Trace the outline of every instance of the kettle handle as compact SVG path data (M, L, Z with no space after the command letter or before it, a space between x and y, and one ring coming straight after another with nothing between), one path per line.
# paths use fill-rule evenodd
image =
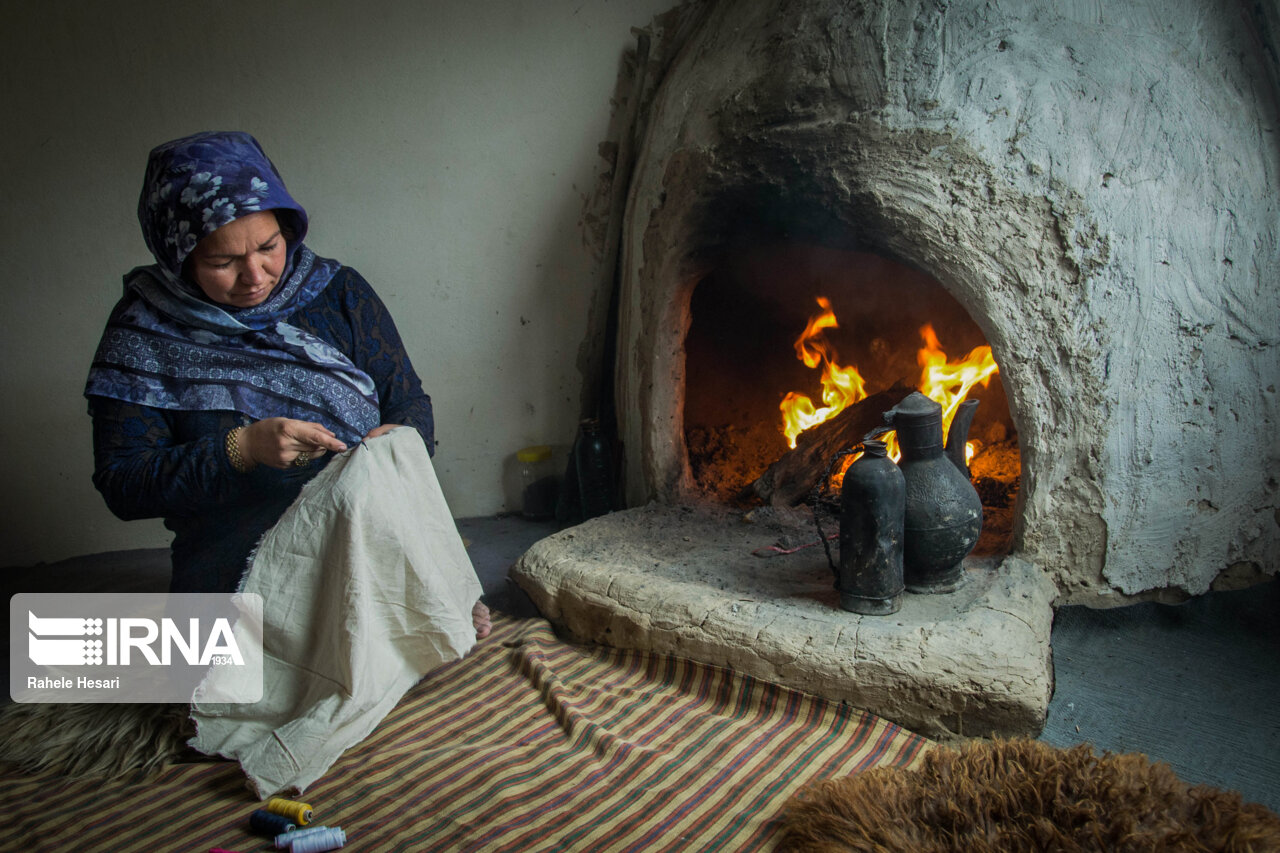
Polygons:
M852 447L837 452L831 459L818 484L812 492L811 500L814 523L830 567L836 579L838 589L839 576L839 568L832 556L829 541L837 535L828 536L822 526L820 517L821 505L833 472L840 460L847 456L859 453L863 450L863 446L860 442Z
M863 436L863 442L876 439L885 434L895 431L896 427L890 423L883 425L877 426Z
M945 453L967 479L971 477L966 458L966 445L969 430L976 412L979 401L975 399L969 399L960 403L948 431Z

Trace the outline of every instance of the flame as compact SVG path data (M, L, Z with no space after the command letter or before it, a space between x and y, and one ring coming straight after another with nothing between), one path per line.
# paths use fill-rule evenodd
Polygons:
M974 385L987 386L992 375L999 372L990 346L985 345L974 348L965 358L952 362L948 361L931 324L925 324L919 331L925 345L917 352L917 359L922 371L919 386L920 392L943 406L943 434L949 429L958 408ZM966 461L972 460L978 444L971 441L966 443ZM896 450L896 435L894 445L890 450Z
M783 416L783 431L791 448L796 448L796 437L803 431L833 418L847 407L867 397L865 382L855 366L842 367L837 364L837 351L823 336L824 329L838 328L838 322L827 297L817 297L820 313L812 316L794 346L797 356L810 368L822 367L822 408L817 408L809 397L794 391L788 393L780 405ZM975 385L987 386L998 368L989 345L978 346L962 359L950 363L931 324L926 324L918 330L925 345L916 354L922 373L918 386L921 393L942 405L944 436L949 429L958 408ZM895 432L884 436L891 457L896 461L901 457ZM966 459L971 460L977 450L977 442L966 443Z
M783 430L790 448L796 448L796 438L801 432L832 418L849 406L867 397L865 382L856 367L841 367L836 362L837 352L822 333L829 328L838 328L838 323L827 297L817 297L817 303L822 310L810 318L803 333L796 339L794 346L797 356L810 368L822 367L821 381L823 407L817 408L809 396L792 391L786 395L780 405L783 416Z

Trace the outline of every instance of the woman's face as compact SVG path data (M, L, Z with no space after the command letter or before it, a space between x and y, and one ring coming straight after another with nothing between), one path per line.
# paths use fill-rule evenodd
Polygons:
M273 211L263 211L249 214L222 226L199 241L189 258L189 272L203 293L213 302L240 308L256 306L268 298L278 283L286 263L286 242Z

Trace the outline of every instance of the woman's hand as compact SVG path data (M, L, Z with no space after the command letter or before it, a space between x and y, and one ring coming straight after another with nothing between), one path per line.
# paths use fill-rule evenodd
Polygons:
M321 424L299 420L278 417L259 420L242 429L238 439L240 451L249 468L261 464L280 469L285 469L292 465L304 465L328 451L341 452L348 448L332 432Z
M375 428L362 438L365 440L369 440L388 433L394 429L403 426L400 424L382 424Z

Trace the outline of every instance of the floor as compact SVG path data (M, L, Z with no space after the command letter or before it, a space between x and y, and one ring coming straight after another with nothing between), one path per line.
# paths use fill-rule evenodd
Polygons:
M1084 742L1115 752L1140 752L1170 765L1185 780L1239 791L1248 799L1280 812L1280 617L1280 581L1274 579L1251 589L1209 594L1180 605L1141 604L1112 610L1060 607L1052 630L1056 686L1042 740L1060 746Z
M1154 760L1168 762L1185 781L1241 791L1244 798L1280 812L1280 610L1280 581L1275 580L1247 590L1210 594L1177 606L1144 604L1108 610L1060 607L1052 631L1056 686L1041 740L1059 746L1088 743L1101 750L1144 753ZM19 591L161 591L167 584L167 552L163 549L116 552L37 566L36 570L8 569L0 573L6 598ZM532 543L557 529L553 523L531 522L514 515L458 520L487 598L494 607L516 615L533 615L527 597L507 581L507 569ZM8 669L7 638L3 666Z

